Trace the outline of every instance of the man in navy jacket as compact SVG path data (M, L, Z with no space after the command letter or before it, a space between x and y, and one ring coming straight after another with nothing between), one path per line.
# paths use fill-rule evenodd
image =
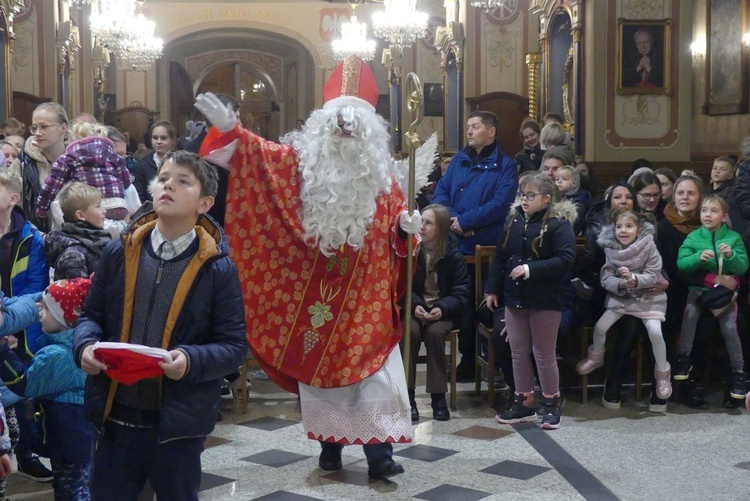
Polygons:
M518 177L516 164L512 158L504 154L495 138L499 124L497 116L489 111L477 110L470 114L467 124L467 146L455 155L446 173L436 187L433 202L448 207L451 212L451 228L458 239L460 252L465 255L474 255L476 245L495 245L502 232L503 225L518 188ZM458 367L459 379L466 381L474 377L475 335L473 312L470 308L463 320L459 342L462 360Z

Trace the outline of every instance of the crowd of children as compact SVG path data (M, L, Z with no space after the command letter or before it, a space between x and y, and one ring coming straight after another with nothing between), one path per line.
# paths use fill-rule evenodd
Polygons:
M679 177L669 169L652 170L644 159L637 164L631 177L608 188L602 201L595 202L583 186L591 186L591 166L583 164L581 169L563 163L565 158L554 151L532 153L539 161L538 174L528 166L539 129L537 125L526 120L520 131L527 147L517 155L520 177L516 208L497 243L497 252L484 291L491 309L505 307L503 335L508 334L512 359L514 397L509 400L507 410L498 414L497 422L504 423L541 419L542 428L553 429L560 425L559 403L554 400L558 390L550 376L549 348L565 330L553 312L570 308L564 304L542 304L550 298L563 298L572 285L578 298L572 312L578 325L594 322L592 345L575 370L584 376L605 365L605 343L609 330L617 323L620 338L608 372L602 402L605 408L619 409L622 366L640 330L632 321L639 320L650 344L654 362L654 383L648 409L655 412L665 412L672 393L672 380L683 382L682 401L693 408L707 408L707 403L697 390L695 365L705 366L703 349L693 351L697 325L707 326L703 335L712 330L710 320L700 317L705 310L715 317L726 344L728 361L724 407L736 408L747 394L743 342L738 331L745 299L737 296L749 266L743 238L746 221L734 195L745 193L735 187L737 164L731 157L718 157L714 162L708 191L704 194L702 181L688 170ZM587 240L575 264L567 257L572 240L544 252L541 243L554 241L553 229L560 225L560 216L555 216L555 226L546 219L559 211L559 200L571 201L577 217L567 218L574 234ZM542 392L542 413L535 412L533 405L533 366L529 360L534 360ZM555 263L554 276L539 275L547 262ZM537 212L542 211L545 223L539 228ZM533 322L534 315L547 315L543 322ZM546 178L554 181L554 190L545 187Z
M0 401L0 480L11 472L10 454L15 450L19 472L37 481L52 481L56 499L74 500L136 498L147 479L160 499L197 499L203 438L211 431L217 419L220 389L224 374L242 363L247 349L240 282L221 227L205 215L213 205L218 180L216 170L193 153L174 151L174 138L166 121L153 128L157 165L149 186L141 186L155 201L134 215L136 185L123 157L125 140L120 132L76 118L69 127L63 108L47 105L34 112L31 142L43 142L56 124L69 140L58 159L50 162L47 175L35 164L22 160L27 151L6 140L0 167ZM171 359L158 363L156 379L152 372L136 373L134 385L118 384L117 366L106 365L93 354L96 341L124 342L168 350ZM26 216L28 210L51 231L44 233ZM120 335L121 320L130 322L125 339ZM51 472L40 462L37 455L51 459ZM0 481L0 499L4 499L5 479ZM39 184L31 187L26 181L39 178ZM32 178L24 173L35 168Z
M8 413L0 411L0 479L10 473L9 455L15 447L20 472L43 468L33 453L51 458L54 491L60 499L108 498L114 488L135 498L147 478L160 498L193 499L199 482L202 439L214 426L222 375L242 362L246 348L243 307L238 278L221 229L206 213L212 208L219 180L216 171L195 155L174 150L177 135L168 121L153 126L153 150L130 170L123 158L125 139L118 131L74 120L66 147L37 188L30 207L25 179L8 164L23 165L24 143L18 150L9 134L0 149L0 286L0 398ZM512 363L513 398L495 420L504 424L540 419L543 429L558 429L562 421L560 382L557 357L558 335L580 320L575 303L585 303L595 314L592 344L575 369L585 375L605 365L605 342L615 323L637 334L644 328L654 357L654 384L648 410L664 412L675 381L687 384L682 401L701 409L705 403L694 387L701 360L695 353L696 329L708 311L716 320L726 343L728 359L727 406L734 406L746 396L744 344L737 326L741 287L749 265L743 237L750 193L740 193L733 158L715 159L707 195L695 175L642 167L598 196L590 165L574 163L565 129L553 122L543 128L527 120L520 129L525 149L517 155L520 176L517 196L502 232L484 291L488 309L502 312ZM450 213L440 204L425 206L412 300L412 364L422 341L427 347L427 385L435 420L449 420L443 339L461 323L461 312L472 302L471 280L450 228ZM117 382L111 369L93 354L97 341L123 341L168 350L172 360L159 363L164 377L139 379L132 387ZM607 409L620 408L619 383L626 342L618 344L602 402ZM46 218L58 203L60 223L43 236L22 209L32 209L37 222ZM53 127L49 106L41 110L48 123L34 123L35 136ZM134 203L125 199L134 192L151 202L134 216ZM413 376L408 383L413 422L419 420ZM541 388L541 412L533 406L535 369ZM31 415L41 416L47 433L41 437ZM91 464L106 457L111 467L91 470ZM181 437L176 447L162 448L157 443ZM584 252L576 254L576 236L585 239ZM138 444L136 455L124 444ZM29 475L44 480L44 470Z

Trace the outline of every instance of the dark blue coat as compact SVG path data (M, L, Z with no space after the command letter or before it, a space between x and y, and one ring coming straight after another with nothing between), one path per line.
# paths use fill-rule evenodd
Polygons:
M432 203L447 206L453 217L457 217L463 232L474 231L474 235L470 237L459 237L459 249L463 255L474 255L476 245L494 245L502 231L503 225L518 188L518 170L514 160L501 152L499 143L495 142L492 154L473 162L470 147L465 147L454 156L446 173L437 184Z
M533 214L527 223L520 207L515 208L516 213L508 223L507 232L497 244L496 250L485 289L486 293L498 295L503 294L506 308L515 308L562 311L566 307L565 290L576 257L575 237L571 221L575 221L575 207L570 201L563 201ZM510 279L510 273L516 266L526 264L529 268L529 278L517 280ZM545 223L544 218L547 211L551 212Z
M189 358L188 370L181 380L161 377L161 396L158 435L160 442L174 439L208 435L214 428L219 404L221 379L244 362L247 347L243 298L236 266L228 254L228 245L222 231L211 218L200 216L197 225L199 248L185 272L176 292L174 301L182 301L182 306L173 325L168 322L165 334L172 328L166 349L183 349ZM155 213L148 213L133 223L121 237L109 243L103 253L83 308L83 314L75 330L74 351L76 363L80 366L83 349L89 344L99 341L120 341L124 319L130 321L131 311L123 316L125 301L135 293L126 286L125 262L136 272L141 249L156 222ZM105 411L111 386L118 384L103 373L86 378L84 406L87 419L100 429L106 419ZM200 265L195 271L191 271L193 260ZM125 342L130 330L125 329ZM136 280L131 276L132 289Z

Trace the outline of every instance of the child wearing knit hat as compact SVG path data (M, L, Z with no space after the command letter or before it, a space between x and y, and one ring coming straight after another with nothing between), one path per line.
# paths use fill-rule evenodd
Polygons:
M42 435L37 445L39 454L50 458L53 474L53 486L56 498L63 495L75 499L88 499L88 481L94 428L84 419L83 406L83 391L86 375L75 363L72 349L73 329L77 324L91 281L85 277L68 280L60 280L49 285L42 295L41 308L41 322L43 334L40 339L40 346L28 369L6 343L0 345L0 377L15 394L37 399L37 414L41 415L46 436Z

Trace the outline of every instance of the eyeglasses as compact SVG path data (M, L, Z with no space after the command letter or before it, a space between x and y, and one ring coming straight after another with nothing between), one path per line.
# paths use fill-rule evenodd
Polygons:
M537 196L542 194L540 193L534 193L530 192L524 193L519 191L516 195L520 199L524 200L533 201L536 197Z
M33 125L29 127L29 131L33 134L37 134L37 132L44 132L49 128L61 125L61 124L57 123L59 124L45 124Z
M655 200L659 198L660 197L660 193L652 193L654 194L646 193L638 193L639 196L646 200Z

